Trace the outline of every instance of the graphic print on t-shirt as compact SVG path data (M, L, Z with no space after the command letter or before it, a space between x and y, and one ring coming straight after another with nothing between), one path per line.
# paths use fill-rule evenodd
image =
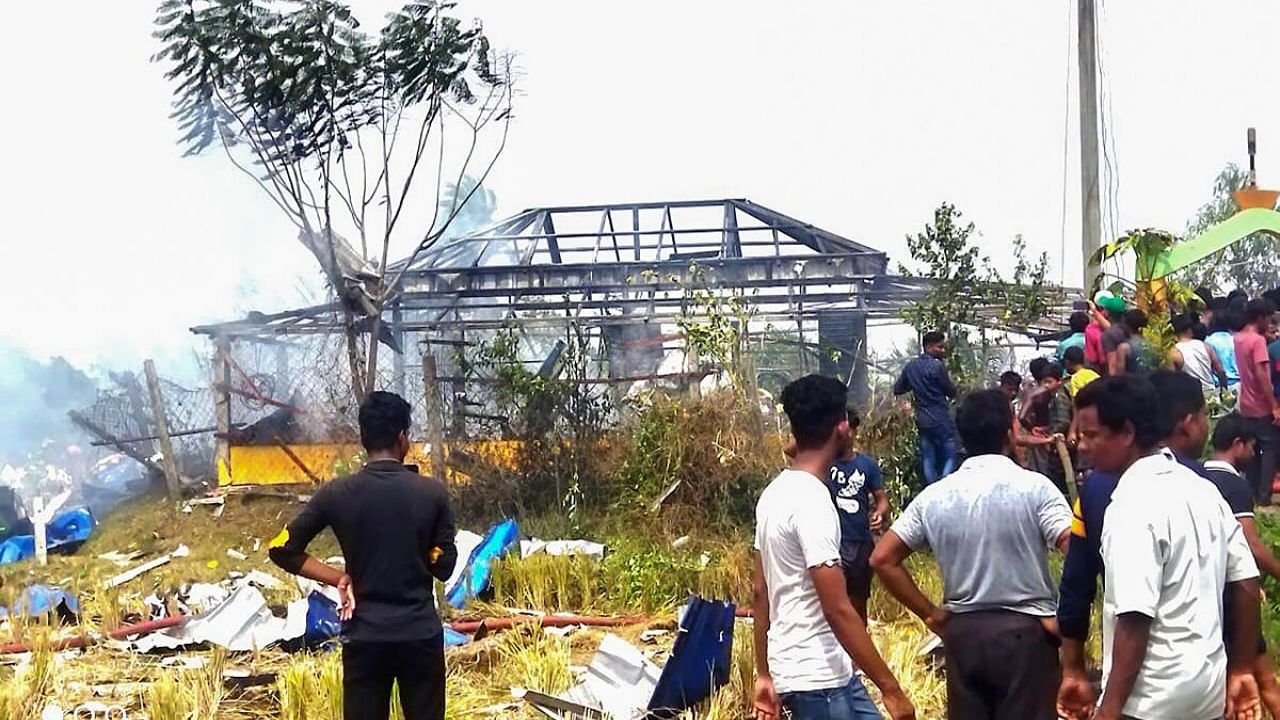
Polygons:
M862 492L867 480L866 475L855 467L850 465L846 470L838 465L831 467L831 479L835 486L837 508L842 512L856 515L862 510L863 504Z
M831 469L828 485L832 499L838 511L841 528L842 541L871 541L869 510L872 504L871 492L884 489L880 468L871 456L859 453L850 458L837 460Z

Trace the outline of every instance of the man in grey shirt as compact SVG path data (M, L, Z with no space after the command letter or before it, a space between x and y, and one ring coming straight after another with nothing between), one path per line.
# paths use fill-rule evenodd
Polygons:
M1059 490L1044 476L1021 468L1008 457L1013 446L1011 409L1006 398L996 389L969 394L958 408L956 425L969 458L951 475L924 489L906 509L875 549L870 561L886 588L944 640L948 697L948 717L952 720L997 717L1054 720L1060 674L1055 623L1056 597L1046 558L1050 547L1065 551L1073 513ZM944 589L941 608L923 595L902 564L909 555L922 549L931 549L941 569Z

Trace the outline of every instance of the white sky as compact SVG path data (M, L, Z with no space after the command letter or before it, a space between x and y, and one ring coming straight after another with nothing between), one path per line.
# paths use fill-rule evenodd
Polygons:
M919 231L942 200L954 202L982 230L984 249L1000 262L1014 233L1022 233L1033 251L1049 251L1057 277L1062 235L1065 130L1071 154L1066 170L1066 280L1078 284L1078 195L1073 1L763 2L752 0L652 0L638 4L592 0L465 0L461 15L481 16L495 45L518 51L523 80L511 141L490 182L503 214L535 205L742 196L902 257L904 233ZM62 354L74 362L135 366L149 354L172 366L203 350L187 327L299 302L298 277L313 275L312 261L272 205L216 151L195 159L181 159L161 67L151 64L153 0L26 2L7 5L0 41L2 167L0 201L5 238L0 247L8 306L0 317L0 335L39 355ZM1244 128L1259 128L1262 185L1280 184L1280 99L1274 92L1274 29L1280 26L1280 2L1109 1L1101 4L1105 68L1118 161L1120 227L1159 226L1178 231L1209 194L1215 173L1229 160L1244 164ZM352 6L374 28L393 1L356 0Z

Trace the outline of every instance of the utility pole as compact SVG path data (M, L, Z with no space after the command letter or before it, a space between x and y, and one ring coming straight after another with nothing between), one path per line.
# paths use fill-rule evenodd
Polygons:
M1082 253L1082 289L1088 293L1096 273L1090 262L1101 245L1101 218L1099 184L1099 148L1096 44L1094 0L1078 0L1078 57L1080 104L1081 211Z

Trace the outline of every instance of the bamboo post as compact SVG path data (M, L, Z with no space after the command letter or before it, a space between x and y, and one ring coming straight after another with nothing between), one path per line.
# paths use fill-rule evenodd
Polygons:
M149 390L154 421L162 458L162 467L166 481L169 498L176 501L180 498L181 485L169 431L163 399L154 363L150 358L143 363Z
M442 481L446 480L444 450L443 409L441 405L436 359L429 351L423 354L424 412L426 420L427 441L430 447L431 472Z

